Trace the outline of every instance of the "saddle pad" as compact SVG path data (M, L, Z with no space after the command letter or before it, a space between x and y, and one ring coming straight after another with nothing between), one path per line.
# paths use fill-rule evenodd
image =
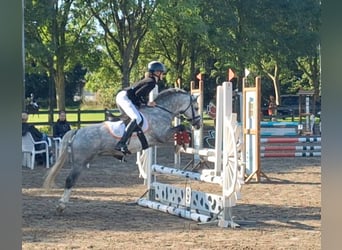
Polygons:
M125 129L125 125L123 121L119 121L113 122L109 121L105 121L104 123L110 132L114 137L121 138L123 134ZM142 130L144 133L148 130L149 126L147 119L145 118L143 114L140 115L143 117L143 121ZM137 135L135 131L132 135L132 137Z

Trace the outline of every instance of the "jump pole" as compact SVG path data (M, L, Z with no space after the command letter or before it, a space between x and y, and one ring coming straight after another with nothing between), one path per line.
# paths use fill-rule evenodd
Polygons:
M300 143L311 142L309 143L316 142L321 142L321 137L296 137L290 138L292 137L284 138L274 137L270 137L268 138L261 138L260 141L262 143Z
M269 157L273 158L294 157L321 157L321 152L320 137L313 137L305 138L299 137L291 138L283 137L285 138L278 137L270 138L261 138L260 157L264 158Z

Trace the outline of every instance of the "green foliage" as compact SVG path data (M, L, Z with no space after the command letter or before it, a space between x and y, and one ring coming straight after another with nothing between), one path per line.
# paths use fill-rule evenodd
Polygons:
M58 97L57 101L58 108L64 108L65 104L65 96L66 86L64 73L72 70L78 63L87 64L86 55L93 44L91 42L91 31L93 26L88 12L84 7L83 1L73 0L74 1L63 0L61 1L25 1L25 46L26 72L43 74L47 74L55 82L49 82L50 87L56 88L54 92ZM46 85L45 89L50 89Z
M94 2L87 0L86 3L94 18L98 24L98 34L102 39L99 45L103 50L104 54L110 59L112 66L116 70L121 73L121 86L125 87L129 86L130 80L130 72L135 65L139 55L141 42L144 38L149 27L151 18L159 2L146 0L138 1L107 1L103 0Z
M47 134L47 135L51 135L52 133L52 128L49 126L37 126L40 132Z
M25 97L29 97L32 92L37 99L38 104L42 107L47 108L50 97L49 92L53 85L50 78L46 74L42 74L32 73L31 74L27 73L25 76ZM73 99L75 94L81 93L85 83L84 77L86 72L86 69L80 65L76 65L72 70L65 73L65 81L66 103L68 106L76 104ZM51 92L54 93L54 90ZM45 86L49 86L48 88Z
M46 95L49 85L58 86L60 76L67 80L64 88L67 101L73 90L67 89L69 81L82 86L78 80L83 78L69 75L78 63L87 70L85 88L97 94L101 105L110 106L114 105L113 95L124 86L128 85L143 76L148 62L152 60L162 60L169 69L164 86L172 86L179 76L183 81L183 87L189 89L190 82L199 71L205 74L205 91L206 99L214 94L216 85L227 79L227 69L232 67L238 78L234 80L235 87L241 87L245 67L251 71L251 78L258 75L262 76L263 94L279 92L279 94L294 93L300 88L320 89L319 33L321 9L320 1L314 0L291 1L255 0L214 0L210 1L198 0L120 1L104 0L96 1L64 0L59 2L33 1L25 1L25 9L26 72L31 75L36 74L41 95ZM49 81L43 79L49 75Z
M32 92L36 98L39 98L48 99L49 95L49 88L46 88L46 86L49 86L49 81L50 81L49 77L45 74L41 74L31 73L33 74L26 73L25 76L25 97L29 97Z
M102 89L101 89L97 92L98 96L98 101L103 107L112 108L115 106L115 95L117 91L115 88L111 87L110 88Z
M99 104L105 107L109 108L114 107L115 103L115 95L121 88L120 75L115 71L113 67L109 67L101 66L94 72L87 74L86 78L87 82L86 85L86 89L94 93L97 93L97 100ZM108 59L103 61L109 63Z

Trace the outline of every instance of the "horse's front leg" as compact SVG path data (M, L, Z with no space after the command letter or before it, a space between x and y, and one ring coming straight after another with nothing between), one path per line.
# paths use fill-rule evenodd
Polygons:
M68 203L70 198L72 188L75 184L80 174L80 169L72 169L72 170L68 176L65 183L64 193L60 199L56 209L58 213L62 213L65 209L66 207L66 203Z
M172 127L169 129L167 134L171 137L172 136L176 133L179 132L191 131L192 130L188 130L184 125L181 124L173 127Z
M169 127L166 129L162 130L161 129L162 133L156 133L152 135L152 138L158 143L164 143L168 142L172 137L173 139L174 134L180 131L185 131L187 130L185 126L183 125L179 125L174 127Z

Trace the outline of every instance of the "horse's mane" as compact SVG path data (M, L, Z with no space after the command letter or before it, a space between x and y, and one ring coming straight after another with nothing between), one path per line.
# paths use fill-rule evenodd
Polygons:
M185 90L177 88L168 88L170 89L165 89L160 92L159 93L156 98L155 101L157 101L175 93L178 93L187 94L187 92Z

